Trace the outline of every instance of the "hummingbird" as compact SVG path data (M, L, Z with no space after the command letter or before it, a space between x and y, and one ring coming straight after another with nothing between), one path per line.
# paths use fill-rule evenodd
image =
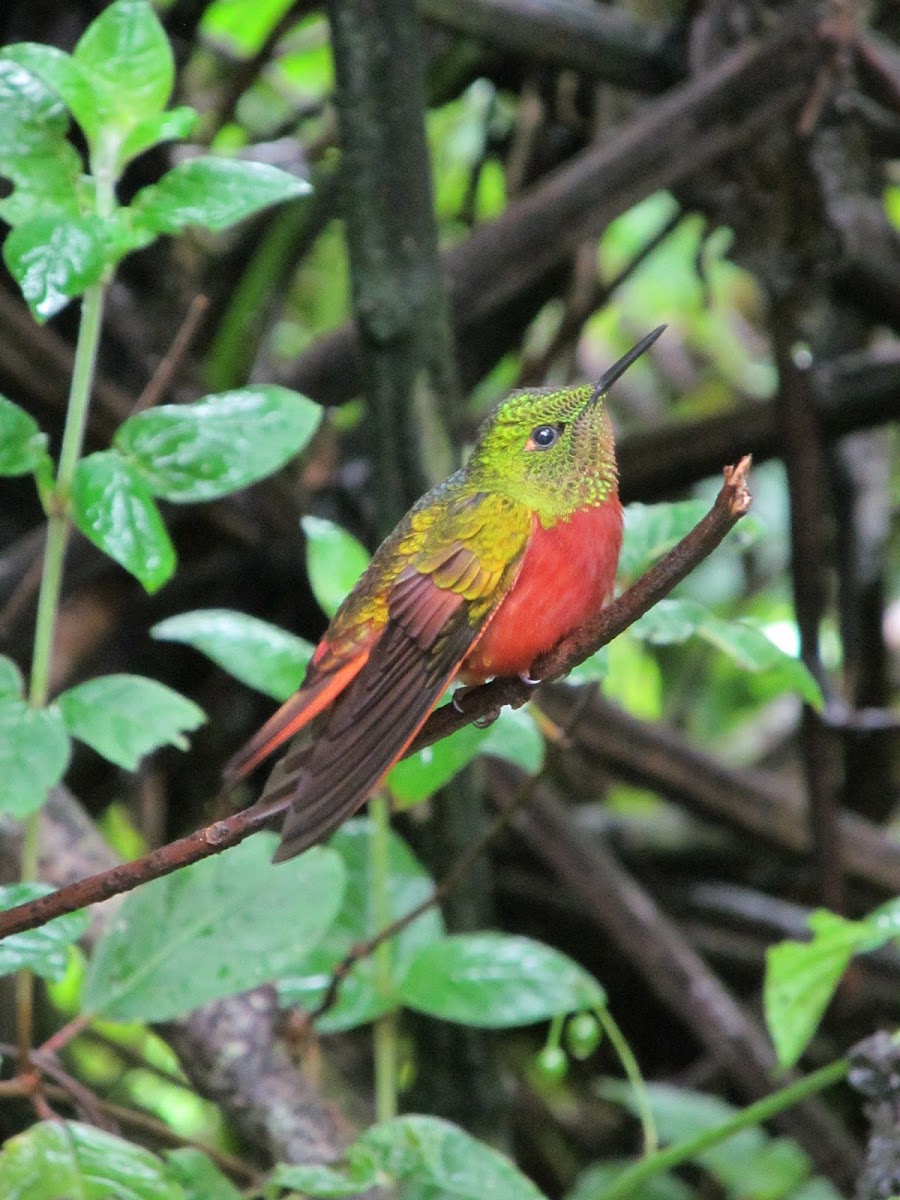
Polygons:
M580 627L611 598L623 535L612 425L604 399L610 387L662 334L662 325L638 342L593 385L512 392L482 424L467 464L418 500L380 547L318 642L302 685L224 767L228 784L245 776L290 738L295 741L269 777L260 802L291 800L274 861L285 861L325 838L360 807L404 753L452 680L473 686L494 677L520 676L532 684L531 667L541 655Z

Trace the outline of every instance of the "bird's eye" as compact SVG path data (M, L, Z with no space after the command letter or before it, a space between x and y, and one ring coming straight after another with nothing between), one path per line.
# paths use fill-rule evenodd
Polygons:
M544 450L552 446L558 439L563 427L560 425L543 425L535 428L530 435L529 444L529 448Z

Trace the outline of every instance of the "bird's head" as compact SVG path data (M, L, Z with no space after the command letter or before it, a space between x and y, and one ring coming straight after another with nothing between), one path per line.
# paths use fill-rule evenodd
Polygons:
M473 485L507 493L534 510L545 524L551 524L583 507L599 505L617 493L617 477L612 426L604 399L610 387L659 337L666 326L659 326L617 361L594 386L586 385L574 388L527 390L510 393L482 424L467 470Z

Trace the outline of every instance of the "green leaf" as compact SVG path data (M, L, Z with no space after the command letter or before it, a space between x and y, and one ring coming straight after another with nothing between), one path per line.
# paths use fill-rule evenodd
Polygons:
M68 131L69 119L65 110L67 107L85 132L92 135L96 132L98 123L97 102L90 79L73 57L59 48L41 43L25 42L11 45L3 49L3 55L21 66L42 83L54 100L52 116L49 109L45 110L51 118L48 126L61 141ZM43 152L46 145L40 141L34 148Z
M0 941L0 975L7 975L26 968L45 978L58 981L65 975L69 957L69 947L85 933L88 925L88 914L82 910L55 918L35 929L10 935ZM53 888L43 883L20 883L0 887L0 911L6 911L36 898L53 892Z
M794 1194L797 1188L810 1178L811 1164L803 1150L791 1139L770 1137L758 1126L740 1131L697 1154L694 1160L714 1177L733 1200L780 1200ZM660 1140L664 1144L681 1143L722 1126L736 1116L739 1110L716 1097L667 1084L651 1084L646 1087L645 1098L653 1114ZM634 1116L639 1116L638 1102L633 1087L621 1080L604 1080L598 1090L604 1098L625 1105ZM837 1192L831 1192L833 1200L837 1200Z
M429 797L446 784L480 753L489 754L509 761L531 773L536 773L544 762L544 741L531 714L523 709L515 710L506 708L488 729L479 729L473 724L464 727L431 746L426 747L396 764L387 776L386 785L401 807L409 807Z
M68 762L70 745L59 710L55 708L33 709L22 700L7 698L0 701L0 811L22 818L37 810L44 802L51 787L61 779Z
M62 310L71 298L80 294L98 281L106 265L101 223L94 217L78 217L56 213L34 217L18 225L9 233L3 246L4 261L18 284L35 318L43 322Z
M31 473L46 454L46 436L42 434L36 422L25 410L4 397L0 395L0 476L16 476Z
M157 183L141 189L133 199L129 210L134 221L155 234L176 234L192 225L218 232L274 204L307 194L311 189L309 183L268 164L225 158L200 157L179 163Z
M213 0L206 7L201 20L200 28L203 35L220 45L224 43L226 50L232 55L249 58L261 50L267 38L290 7L292 0L259 0L249 7L244 0Z
M703 500L687 500L678 502L649 505L637 503L627 505L624 510L624 538L619 563L619 577L630 581L641 575L690 531L708 511L708 506Z
M314 650L312 644L265 621L239 612L223 609L201 609L171 617L155 625L150 631L154 638L188 644L200 651L239 680L279 701L284 701L299 687Z
M335 1200L377 1187L382 1180L372 1162L358 1155L349 1163L346 1171L320 1164L305 1165L277 1164L268 1179L268 1188L273 1192L277 1189L292 1189L300 1192L305 1196L317 1197L326 1200Z
M164 1163L154 1155L131 1142L91 1126L72 1121L49 1121L34 1125L25 1132L7 1140L0 1155L0 1195L12 1200L111 1200L185 1200L184 1192L175 1181L167 1178Z
M409 1115L396 1118L370 1128L354 1144L350 1153L365 1151L375 1166L399 1184L403 1200L505 1200L542 1200L540 1192L507 1158L449 1122L430 1116Z
M656 645L665 645L681 643L697 632L703 622L709 615L708 610L701 604L693 600L669 597L661 600L629 628L629 632L640 640Z
M160 113L170 97L174 80L174 61L168 39L150 4L145 0L116 0L103 10L82 35L74 51L73 60L90 82L95 96L96 117L87 131L94 142L109 134L109 128L124 132L132 131L139 121Z
M371 908L371 821L359 817L345 824L332 838L328 845L340 854L346 869L346 889L340 913L322 941L302 960L297 969L279 980L279 994L284 1005L299 1004L308 1010L314 1008L323 996L332 972L355 944L373 937L380 927L377 913ZM336 1005L317 1021L317 1028L325 1033L350 1029L369 1022L397 1005L395 998L382 995L375 986L375 968L371 956L356 964L341 985ZM404 915L433 894L434 884L402 839L392 831L389 846L388 914L390 921ZM419 950L441 938L444 924L437 910L430 909L391 940L391 959L396 985Z
M395 764L386 778L386 785L401 808L411 807L434 794L475 758L486 742L488 731L469 724L431 746L426 747Z
M24 691L24 681L20 670L15 662L5 655L0 655L0 700L8 698L18 698L22 696Z
M321 421L322 409L301 394L274 385L244 388L207 397L190 404L155 407L127 419L115 435L114 446L128 459L154 495L175 502L191 502L215 499L252 484L278 470L308 443Z
M727 621L708 614L698 628L698 634L730 657L743 669L757 673L765 672L779 691L795 691L809 704L821 712L824 705L824 699L818 684L803 663L782 651L759 629L745 621Z
M768 949L764 990L764 1006L767 1025L776 1048L779 1064L786 1069L795 1065L811 1040L853 955L877 949L900 934L900 898L877 909L864 920L849 921L826 910L818 910L810 915L808 923L814 935L809 942L785 941Z
M174 109L146 117L138 121L126 136L120 150L120 161L124 164L154 146L164 141L182 140L189 136L199 121L199 112L188 106L180 106Z
M484 1028L508 1028L536 1023L557 1016L604 1004L606 996L598 983L581 967L555 949L528 938L494 933L451 936L422 949L415 957L400 988L400 996L405 1006L447 1020Z
M0 173L15 184L13 194L0 201L0 217L13 226L49 210L79 215L76 187L81 171L81 160L66 138L69 120L65 107L54 89L36 74L14 60L20 47L7 47L0 59Z
M365 548L350 534L335 523L318 517L306 516L301 522L306 539L307 569L312 590L317 602L328 617L332 617L368 565L370 557Z
M601 683L606 679L609 672L609 660L608 647L604 646L576 667L561 681L569 685L576 686Z
M545 753L545 743L534 717L526 708L515 709L504 708L497 719L486 730L486 736L480 748L481 753L509 761L530 774L535 774L542 769Z
M196 1149L188 1147L165 1152L168 1176L181 1186L184 1200L241 1200L241 1194L207 1155Z
M163 745L170 744L182 750L188 746L184 733L195 729L205 721L205 715L197 705L161 683L138 675L116 674L93 679L70 689L59 696L58 703L70 735L86 743L108 760L128 770L134 770L143 756Z
M84 986L83 1009L117 1020L165 1020L185 1013L205 1002L237 993L281 977L295 968L331 925L342 900L345 873L338 853L318 847L275 869L270 862L277 838L259 833L235 847L146 884L130 894L92 956ZM289 919L273 920L273 914L289 914Z
M146 484L131 465L115 451L93 453L77 464L72 493L74 522L80 531L100 549L136 577L148 592L155 592L171 577L176 565L175 552L159 511Z

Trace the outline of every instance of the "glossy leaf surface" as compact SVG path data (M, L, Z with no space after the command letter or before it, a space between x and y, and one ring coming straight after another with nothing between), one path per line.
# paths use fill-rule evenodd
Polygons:
M9 1200L111 1200L186 1200L178 1182L168 1177L164 1163L148 1151L124 1139L89 1125L73 1121L46 1121L35 1125L25 1132L7 1140L0 1154L0 1195Z
M73 515L77 528L98 547L136 577L148 592L154 592L171 577L176 565L175 552L159 511L145 482L130 464L117 453L109 451L90 455L78 464L73 485Z
M69 947L86 932L88 924L88 914L82 910L55 918L35 929L7 936L0 941L0 975L7 975L25 967L46 979L60 980L65 973L69 957ZM36 882L14 884L0 887L0 911L5 911L43 895L51 894L54 889L48 885Z
M270 859L278 840L269 834L257 834L239 845L153 881L130 893L93 954L84 987L83 1008L118 1020L141 1019L163 1020L178 1016L210 1000L234 994L285 975L299 964L331 925L343 898L345 871L338 853L318 847L274 869Z
M127 458L154 495L175 502L193 502L217 499L251 484L275 472L306 445L318 427L323 410L301 394L276 386L244 388L206 397L192 404L159 406L133 416L120 427L113 444Z
M312 644L265 621L233 610L217 609L203 609L176 615L152 627L151 634L160 640L178 642L193 646L239 680L279 701L287 699L300 684L314 649Z
M331 839L328 846L339 853L345 865L347 884L341 911L321 942L304 959L298 969L280 979L278 992L284 1004L298 1004L309 1011L321 1000L332 972L354 945L372 937L380 929L371 901L371 822L365 817L349 821ZM374 961L371 956L358 962L340 986L337 1002L315 1025L324 1032L354 1028L378 1017L396 1004L396 996L385 996L376 989ZM392 832L390 838L388 904L391 921L406 914L433 893L433 882L401 838ZM416 952L440 938L444 927L439 913L431 908L391 940L391 959L395 985L399 984Z
M205 721L205 715L197 705L155 680L128 674L118 674L94 678L63 693L57 700L70 735L86 743L108 760L128 770L134 770L144 755L163 745L170 744L184 751L188 745L185 733L195 729Z
M400 987L401 999L406 1006L451 1021L488 1028L507 1028L535 1023L563 1014L604 1004L604 989L582 968L554 948L528 938L492 933L450 936L419 951Z
M43 804L51 787L61 779L68 762L70 745L61 714L57 708L34 709L19 698L0 699L0 812L24 818Z

